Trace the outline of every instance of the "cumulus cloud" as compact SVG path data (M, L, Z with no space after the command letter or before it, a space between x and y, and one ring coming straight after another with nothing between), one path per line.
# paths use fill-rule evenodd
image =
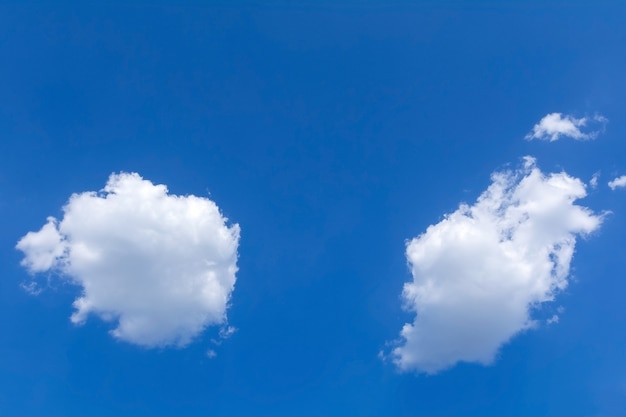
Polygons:
M228 226L217 205L206 197L170 195L165 185L156 185L134 173L112 174L101 192L85 192L72 195L63 209L64 215L60 221L50 216L40 231L27 233L16 245L24 254L22 264L32 273L54 271L64 280L81 287L82 293L73 303L75 310L71 317L72 323L81 324L92 314L114 323L113 336L121 340L148 347L172 345L184 346L208 326L226 323L226 310L236 280L239 234L238 224Z
M596 115L590 118L586 117L578 118L568 115L563 115L560 113L550 113L541 119L539 123L534 126L532 132L526 135L527 140L539 139L542 140L555 141L563 137L567 137L578 140L585 140L594 139L603 131L608 119L600 115ZM592 124L597 129L585 132L580 129L587 127Z
M429 226L425 232L407 243L406 256L414 280L405 284L402 296L406 308L416 314L412 323L405 324L390 357L401 371L413 370L432 374L452 366L460 361L487 364L492 363L500 347L518 333L531 328L537 323L531 316L533 309L542 303L551 301L566 285L577 236L589 234L600 226L603 217L573 203L586 195L584 183L563 172L545 175L536 167L534 158L526 157L524 166L518 170L492 174L492 183L473 205L463 204L439 223Z
M617 188L621 188L626 187L626 175L623 175L609 182L608 181L608 185L613 191Z

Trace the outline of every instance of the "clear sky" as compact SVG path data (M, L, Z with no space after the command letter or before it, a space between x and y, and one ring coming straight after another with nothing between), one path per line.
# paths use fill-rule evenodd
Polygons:
M0 3L0 416L578 416L593 417L626 415L626 281L626 32L626 5L618 1L476 2L173 2L134 0L62 4L42 2Z

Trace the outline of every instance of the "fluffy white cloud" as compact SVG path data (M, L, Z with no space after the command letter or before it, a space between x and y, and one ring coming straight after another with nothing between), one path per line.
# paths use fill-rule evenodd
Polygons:
M604 128L608 120L599 114L591 118L584 117L579 119L569 115L564 116L560 113L551 113L542 118L539 123L534 126L532 131L524 137L528 140L536 139L554 141L558 140L561 136L568 137L578 140L582 140L595 139ZM584 132L580 129L591 123L595 124L598 129L593 131Z
M626 175L623 175L609 182L608 185L613 191L617 188L621 188L626 187Z
M51 217L38 232L29 232L16 245L25 255L22 264L32 272L56 271L65 280L82 287L82 294L72 303L76 310L71 317L72 323L81 324L92 313L117 325L110 333L121 340L148 347L187 344L208 325L225 323L227 306L236 280L239 234L239 225L228 226L215 203L207 198L170 195L165 185L155 185L134 173L112 174L101 192L86 192L72 195L63 209L64 215L61 221Z
M537 325L531 317L532 309L541 303L553 300L557 292L565 288L577 235L590 233L600 226L602 217L583 207L575 205L574 201L586 195L584 183L563 172L545 175L536 167L534 158L526 157L524 167L514 172L500 172L492 175L492 183L472 206L463 204L440 222L427 228L426 232L407 243L406 255L414 280L404 285L403 298L407 309L416 313L414 321L403 326L400 338L390 357L400 369L434 373L452 366L459 361L491 364L501 345L518 333Z

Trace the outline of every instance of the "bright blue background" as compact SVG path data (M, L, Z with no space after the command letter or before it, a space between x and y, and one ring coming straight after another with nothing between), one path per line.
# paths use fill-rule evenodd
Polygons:
M626 416L626 313L624 308L626 255L626 191L609 191L605 182L626 172L626 6L619 2L420 3L326 2L256 4L137 1L128 6L116 1L90 4L3 3L0 8L0 410L2 416L567 416ZM612 212L599 232L578 244L571 285L555 302L535 313L538 318L549 318L559 305L565 308L560 323L523 334L504 347L494 367L463 364L436 376L401 374L376 356L411 317L399 308L402 284L409 279L403 244L465 201L472 202L488 184L491 171L515 165L527 154L536 156L543 171L564 170L587 181L601 170L600 185L581 204ZM102 188L110 172L134 171L178 194L209 195L242 230L238 280L228 317L239 332L219 346L214 360L204 355L217 331L212 328L187 349L146 350L116 341L107 334L109 326L93 318L77 329L68 320L77 289L53 280L53 288L34 298L18 287L28 278L14 245L22 235L43 225L47 215L57 215L71 193ZM606 133L594 142L524 142L523 137L542 116L557 111L582 116L600 112L610 120Z

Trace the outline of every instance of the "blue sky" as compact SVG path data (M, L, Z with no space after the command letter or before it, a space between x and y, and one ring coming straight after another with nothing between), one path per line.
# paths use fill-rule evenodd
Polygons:
M0 414L8 416L295 416L614 416L626 413L626 313L623 302L626 255L626 188L607 184L626 173L626 71L624 7L616 2L403 3L224 3L139 1L60 5L43 2L0 4L0 328ZM508 189L513 196L526 183L532 191L503 204L514 212L512 229L497 229L509 217L480 208L476 201L483 196L497 172L509 172ZM406 282L423 293L432 280L441 298L406 299ZM410 344L399 335L406 322L423 332ZM563 261L545 248L575 248L572 260ZM56 218L45 236L38 233L50 215ZM503 230L513 236L503 242L488 240ZM431 236L441 236L441 252L430 247ZM71 321L82 296L84 317ZM472 298L472 288L480 287L487 298ZM472 215L457 210L462 202L475 209ZM545 265L569 267L560 276ZM470 230L470 240L458 239L458 230ZM424 258L406 251L423 248ZM548 179L563 179L554 189Z

